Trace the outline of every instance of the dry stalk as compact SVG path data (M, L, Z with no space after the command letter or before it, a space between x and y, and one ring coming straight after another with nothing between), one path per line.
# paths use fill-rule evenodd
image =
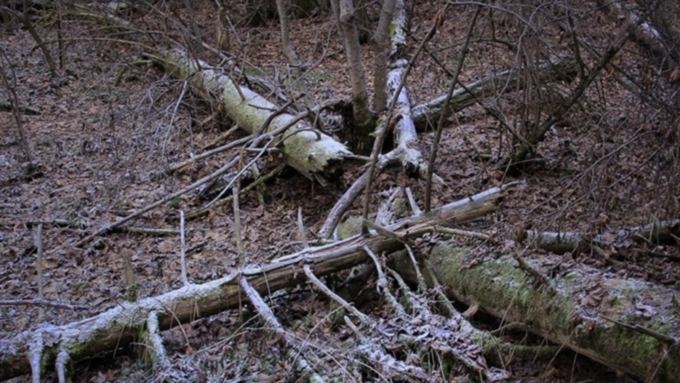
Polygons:
M411 311L414 315L418 312L414 310L417 306L414 294L413 293L399 273L388 267L386 269L387 271L397 283L399 289L403 292L403 296L406 301L407 306L411 309Z
M436 276L432 271L430 267L426 264L424 269L427 274L428 278L432 281L433 289L435 293L439 299L439 303L443 306L449 317L455 318L456 316L460 315L444 292L444 288L440 283Z
M406 195L409 202L410 207L412 211L415 216L422 214L422 210L419 207L413 195L412 191L410 187L406 187L405 190Z
M369 317L361 312L341 297L332 291L322 282L315 276L309 265L305 265L304 268L305 274L309 280L327 296L340 304L344 308L349 312L360 320L364 324L368 324L370 321Z
M168 141L170 134L175 124L174 123L179 108L184 98L189 87L189 81L185 79L182 83L182 89L180 94L176 101L172 112L170 115L170 121L169 121L162 147L163 155L165 158L165 153L166 145Z
M135 302L138 297L137 290L137 286L135 282L134 269L133 271L132 258L131 251L126 249L123 251L124 269L124 275L126 284L127 292L127 300L131 302Z
M237 173L234 177L212 201L205 206L210 207L216 203L227 191L231 189L231 188L249 168L255 164L257 160L258 160L266 153L269 146L274 140L274 138L270 138L268 142L262 147L257 155L245 166Z
M225 140L230 136L236 131L239 129L238 125L234 124L233 126L224 133L215 139L210 143L206 145L202 148L204 151L210 150L214 148L220 143ZM220 112L215 112L211 117L216 115L216 114Z
M420 270L420 268L413 252L411 248L408 244L405 244L405 247L408 253L414 269L418 283L418 293L423 293L427 289L427 285L423 276Z
M283 0L276 0L276 4L280 22L281 36L283 48L285 54L293 70L294 79L293 85L300 94L304 95L305 103L308 109L314 109L316 104L310 94L302 77L302 64L290 40L289 35L288 18L286 12L286 8Z
M305 228L302 215L302 210L300 206L298 209L297 216L297 220L298 228L300 235L300 239L303 245L303 248L307 248L309 247L309 243L308 242Z
M196 21L193 8L190 0L183 0L184 6L188 12L191 25L193 29L193 35L190 37L198 43L189 45L197 50L196 54L200 57L203 57L203 47L201 35L200 30Z
M178 235L180 234L179 230L169 229L152 228L142 227L127 226L123 227L115 228L114 231L119 232L133 233L140 234L155 236L163 236Z
M381 263L376 254L367 246L363 246L364 251L373 261L376 267L376 271L378 275L378 279L377 286L379 291L385 298L390 305L395 311L397 317L405 320L408 316L405 311L403 307L394 296L391 292L389 288L389 284L381 265Z
M318 235L321 238L326 239L330 238L345 212L366 187L369 177L369 171L367 170L352 184L335 204L329 213ZM387 165L387 161L378 161L377 168L378 172L382 171Z
M263 184L267 181L275 176L286 166L285 163L281 163L273 169L268 173L260 177L256 180L247 186L241 189L239 193L244 193L249 191ZM216 202L210 208L206 207L193 211L187 214L187 219L194 219L207 214L210 209L218 207L223 205L232 201L233 196L228 196L223 199Z
M268 305L264 301L258 292L248 281L246 277L241 277L239 280L239 286L248 298L260 316L277 335L284 339L288 346L294 349L299 354L298 359L305 360L302 356L305 346L305 345L300 342L289 332L282 326ZM310 365L305 361L301 364L308 366ZM319 378L317 375L315 379ZM310 381L313 381L310 377Z
M37 229L37 236L36 240L37 244L37 262L36 262L38 278L38 297L40 301L44 301L44 291L43 268L43 237L42 239L43 226L41 222ZM39 312L39 316L38 321L43 322L45 318L45 311L43 306L40 306Z
M533 131L527 139L528 143L520 145L514 153L508 162L508 166L522 162L528 155L534 151L534 147L542 140L549 129L564 117L564 116L581 97L592 82L597 78L600 73L622 49L627 41L633 37L637 29L646 19L649 14L658 7L661 2L660 0L656 0L647 10L644 15L637 20L633 25L628 25L625 32L611 45L607 49L598 60L595 65L581 81L571 94L550 114L544 122Z
M213 180L229 170L238 161L237 157L211 174L176 192L172 193L158 201L147 206L111 224L109 224L100 229L77 242L74 246L80 247L89 242L98 236L102 235L119 226L155 208L168 202L177 197L197 188L202 185Z
M186 254L186 246L185 235L184 214L183 210L180 210L180 242L181 248L180 246L181 266L181 276L184 286L188 286L189 284L187 275L186 260L185 258Z
M188 159L177 164L171 166L163 171L162 173L168 175L178 172L182 171L192 164L197 161L211 156L225 151L247 142L254 138L254 135L250 135L231 142L227 144L222 146L205 152Z
M245 266L246 261L243 247L242 236L242 229L240 216L239 195L239 187L235 186L233 189L233 199L234 221L234 229L236 238L238 259L239 261L239 266L241 267Z
M55 78L58 76L57 68L47 47L40 36L36 31L31 20L29 12L30 7L28 1L29 0L23 0L23 12L21 13L16 12L6 7L2 8L6 11L12 12L15 16L15 17L19 18L26 29L35 41L37 46L41 49L49 68L52 77Z
M0 300L0 306L12 306L25 305L43 307L50 307L63 309L70 310L84 310L90 308L82 305L73 305L61 302L52 301L43 299L38 299L24 300L20 299L18 300Z
M488 235L482 233L464 230L457 229L438 226L435 226L433 231L437 233L452 235L465 236L473 238L482 239L480 240L488 241L492 240L492 237Z

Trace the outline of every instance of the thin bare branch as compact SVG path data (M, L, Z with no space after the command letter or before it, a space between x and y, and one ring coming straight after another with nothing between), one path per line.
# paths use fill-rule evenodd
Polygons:
M440 114L435 137L427 170L424 208L425 214L431 211L431 206L432 176L434 172L434 164L444 124L447 118L447 115L444 111ZM482 8L481 6L478 6L468 27L463 47L461 50L455 72L444 105L448 105L454 90L466 56L468 52L468 48L476 20Z

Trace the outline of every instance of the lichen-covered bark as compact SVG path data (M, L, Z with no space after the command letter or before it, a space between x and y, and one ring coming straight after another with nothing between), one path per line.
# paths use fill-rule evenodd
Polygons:
M386 155L388 159L401 163L407 173L416 173L423 179L427 179L427 166L418 147L418 138L415 125L412 116L412 111L407 87L401 83L409 71L409 62L404 58L399 58L407 48L405 38L408 19L406 5L403 0L394 0L394 18L390 26L390 36L389 57L391 61L389 67L391 68L387 75L387 91L390 104L394 104L393 115L395 122L393 130L394 136L394 150ZM435 175L435 184L440 185L444 182Z
M518 261L510 255L490 256L472 265L468 251L441 242L431 252L426 261L439 281L454 298L468 304L478 304L483 310L508 322L520 322L525 324L535 333L557 344L566 346L599 362L647 381L680 382L680 323L677 319L680 314L680 292L634 279L622 279L579 264L573 261L565 262L560 256L542 257L540 261L524 260L535 270L546 277L547 282L542 282L520 267ZM661 335L656 337L645 333L645 328Z
M399 240L372 234L367 236L356 236L347 240L320 247L306 249L298 253L277 259L269 264L258 267L247 267L228 276L199 285L189 285L162 295L143 299L133 303L125 302L97 316L61 326L44 324L35 329L23 332L11 339L0 339L0 381L31 372L29 346L37 339L42 339L41 360L45 366L53 365L59 351L65 351L74 360L129 344L142 333L147 325L150 314L157 315L158 329L162 330L241 305L243 295L238 280L245 278L248 284L260 294L269 293L301 283L306 279L305 274L300 271L303 265L309 265L316 276L324 276L362 263L370 258L363 249L368 246L374 253L392 252L404 247ZM487 213L495 207L493 202L502 196L504 188L496 188L487 192L446 205L430 213L402 220L387 228L405 237L426 230L431 231L433 226L439 224L462 222Z
M256 93L245 87L240 87L240 92L230 78L221 72L213 69L207 64L188 57L185 52L177 50L159 52L165 68L180 79L188 79L196 90L210 98L217 96L222 103L228 116L237 123L239 127L251 133L255 132L264 124L271 113L279 108ZM350 153L343 145L327 135L316 131L310 126L303 122L298 122L280 136L287 138L281 143L286 163L306 176L311 178L314 173L323 173L329 170L329 165L341 160ZM286 125L295 117L289 114L284 113L275 117L264 131L270 131Z

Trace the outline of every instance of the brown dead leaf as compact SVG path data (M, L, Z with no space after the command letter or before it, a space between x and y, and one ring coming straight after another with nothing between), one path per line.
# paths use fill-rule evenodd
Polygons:
M670 76L670 80L671 84L674 84L680 81L680 67L676 67L672 72Z
M435 16L433 20L433 25L435 29L440 29L443 24L445 20L445 14L444 9L440 9Z

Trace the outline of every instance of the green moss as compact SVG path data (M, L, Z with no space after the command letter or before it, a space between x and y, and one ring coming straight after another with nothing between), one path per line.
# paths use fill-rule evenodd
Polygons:
M394 36L394 35L399 27L399 25L394 23L390 23L388 30L388 33L390 37Z
M326 81L328 82L333 81L333 77L329 74L325 72L309 72L304 75L304 78L308 80L313 82Z
M559 293L551 286L543 286L525 271L519 268L516 261L508 255L484 261L482 266L467 266L465 257L469 250L440 243L431 251L430 262L441 281L445 281L454 290L465 297L469 297L470 301L491 309L495 308L500 312L501 308L513 308L509 311L515 312L527 323L550 331L555 330L554 326L568 324L568 318L573 308L573 301ZM511 321L515 318L506 318Z
M344 221L339 224L337 228L337 231L339 239L345 239L351 237L360 233L363 221L361 216L350 216Z

